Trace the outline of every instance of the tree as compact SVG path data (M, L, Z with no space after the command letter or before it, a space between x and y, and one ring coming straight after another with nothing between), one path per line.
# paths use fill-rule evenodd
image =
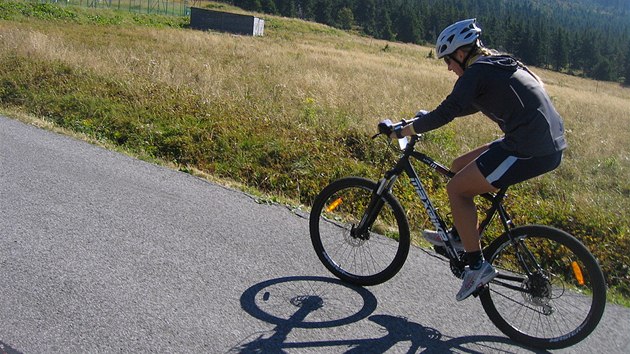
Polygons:
M551 64L554 70L559 71L567 67L569 59L568 56L568 39L566 33L560 28L558 28L554 40L552 41L551 56Z
M337 23L341 29L348 30L352 29L351 28L354 23L354 17L353 13L351 9L347 7L344 7L338 12L337 17Z
M592 70L588 72L591 77L597 80L603 81L607 81L611 80L613 76L612 71L612 66L609 60L604 57L600 57L598 62Z
M396 39L402 42L413 43L420 43L422 36L422 28L418 14L408 3L399 8L396 18L396 31L397 29Z
M315 14L315 21L321 23L329 25L334 25L332 13L332 0L317 0L315 3L314 16Z
M625 57L624 64L625 70L623 74L624 74L624 84L628 86L630 86L630 41L628 41L627 46L627 51Z
M296 5L294 1L278 1L276 5L281 15L287 17L298 17L298 11Z
M544 67L550 65L550 35L549 28L543 23L542 19L539 19L539 25L534 30L534 43L533 45L535 53L533 64Z
M387 40L393 40L396 36L393 30L393 26L389 12L385 9L381 8L377 17L376 26L377 24L377 38Z
M587 74L599 63L598 52L598 46L599 40L592 31L584 31L578 38L575 44L576 51L571 55L574 60L572 64L575 68L582 71Z
M262 10L262 6L260 1L258 0L245 0L241 1L238 1L239 5L237 6L239 6L246 10L253 11L260 11Z
M523 34L522 23L510 23L509 28L507 35L505 44L504 44L507 51L512 53L520 57L521 53L520 45L524 42L522 38Z
M355 18L362 27L363 28L363 32L367 34L367 35L376 36L376 27L377 29L376 20L376 5L375 0L365 0L363 1L359 1L356 9Z
M317 5L315 2L317 0L300 0L298 6L298 13L300 18L305 19L311 20L315 20L315 9Z
M269 14L277 14L278 12L275 1L273 0L261 0L260 3L262 11Z
M527 25L520 24L520 40L517 44L516 53L525 63L533 65L537 65L536 61L537 59L535 56L537 43L534 42L533 34L530 30L530 26L526 24Z

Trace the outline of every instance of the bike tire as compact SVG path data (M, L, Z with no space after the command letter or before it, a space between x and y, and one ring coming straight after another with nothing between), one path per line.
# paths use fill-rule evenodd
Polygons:
M384 282L396 275L406 261L410 246L410 238L408 222L403 208L394 196L387 192L383 197L384 205L369 232L369 239L363 239L351 236L350 231L352 227L358 224L378 184L367 179L358 177L346 177L333 182L323 189L316 198L311 211L309 223L311 241L319 259L329 271L341 280L360 286L376 285Z
M541 225L530 225L512 229L511 233L515 239L523 242L543 271L527 276L521 264L517 261L515 247L506 233L492 242L484 252L486 258L499 271L499 275L480 295L481 302L486 313L499 330L514 340L529 346L546 349L556 349L563 348L576 344L588 336L597 326L603 314L606 303L606 286L604 277L598 262L585 246L573 236L561 230ZM527 292L508 288L505 284L517 286ZM531 267L534 263L527 262Z

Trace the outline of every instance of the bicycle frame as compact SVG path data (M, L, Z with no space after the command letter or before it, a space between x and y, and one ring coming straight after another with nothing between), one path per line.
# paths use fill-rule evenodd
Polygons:
M354 236L364 239L368 236L367 230L371 226L383 205L382 195L390 192L399 176L404 172L410 179L432 223L446 246L446 251L451 261L463 262L461 257L452 245L447 235L447 226L434 206L424 186L411 163L410 158L414 158L449 179L456 174L425 154L414 150L415 145L420 136L412 136L410 141L404 145L402 155L394 167L385 173L383 178L379 181L377 189L367 209L372 212L364 214L360 223L352 231ZM481 236L497 213L507 233L513 226L512 221L502 203L506 195L507 186L494 194L488 193L481 195L493 204L486 210L486 215L479 227L479 232Z

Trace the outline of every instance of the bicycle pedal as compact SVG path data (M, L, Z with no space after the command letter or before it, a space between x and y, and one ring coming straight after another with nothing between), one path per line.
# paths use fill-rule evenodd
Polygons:
M472 293L473 297L477 298L479 295L488 289L488 284L483 284L485 285L481 285Z

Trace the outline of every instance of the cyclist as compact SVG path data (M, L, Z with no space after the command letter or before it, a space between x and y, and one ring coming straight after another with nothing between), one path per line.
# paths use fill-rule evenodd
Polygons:
M461 241L450 235L456 248L463 248L467 264L463 276L463 284L456 296L457 301L464 300L478 288L488 283L497 275L497 271L484 259L481 250L476 207L474 203L475 196L526 180L550 171L559 166L566 144L562 119L554 107L540 79L523 64L511 56L500 54L483 46L480 38L481 30L476 23L476 19L468 19L451 24L440 33L436 45L437 59L443 58L449 69L459 76L451 93L431 112L421 111L416 114L412 123L393 131L390 137L401 137L429 131L445 125L457 117L481 112L497 123L504 134L503 138L479 147L455 159L450 169L457 174L446 185L455 228ZM438 232L425 232L425 237L430 243L442 245Z

